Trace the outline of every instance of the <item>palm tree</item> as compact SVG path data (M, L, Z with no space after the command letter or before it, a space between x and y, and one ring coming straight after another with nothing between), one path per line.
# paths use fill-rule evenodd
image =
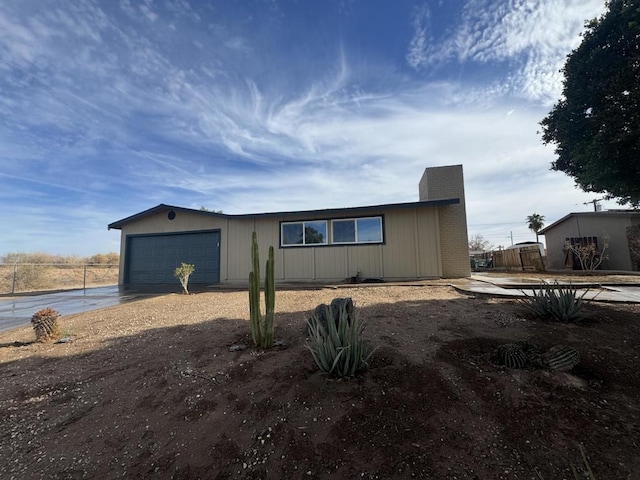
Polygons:
M536 235L536 242L538 242L538 232L544 227L544 223L545 217L536 213L526 217L526 221L528 224L528 228L533 231Z

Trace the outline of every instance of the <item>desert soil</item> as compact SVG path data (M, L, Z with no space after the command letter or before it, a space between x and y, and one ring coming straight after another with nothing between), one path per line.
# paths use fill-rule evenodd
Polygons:
M593 303L587 307L587 318L579 324L560 324L531 318L516 300L467 295L444 285L424 286L363 286L277 291L275 337L285 344L265 352L253 349L249 332L247 293L230 291L156 297L93 312L61 318L61 329L73 341L59 344L35 344L29 327L0 334L0 479L83 479L147 478L168 479L564 479L573 478L570 465L582 470L581 445L598 479L640 479L640 306ZM368 372L349 380L333 380L318 371L306 346L305 320L316 305L346 296L353 298L366 325L365 340L378 347ZM571 344L581 353L581 363L568 373L510 369L492 363L491 356L498 344L527 339L543 349L559 344ZM249 345L245 350L230 352L231 345Z

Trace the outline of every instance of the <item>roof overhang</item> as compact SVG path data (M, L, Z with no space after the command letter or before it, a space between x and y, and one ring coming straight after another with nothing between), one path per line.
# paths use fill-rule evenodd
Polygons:
M128 224L158 213L172 210L178 212L187 212L191 214L195 214L220 218L235 219L239 219L273 217L279 217L283 218L305 216L303 215L324 216L330 217L337 214L344 214L351 215L364 214L376 212L383 210L390 210L411 208L436 207L459 204L460 198L443 199L412 202L383 204L379 205L354 207L313 210L292 211L248 214L226 214L186 208L164 204L160 204L149 209L109 224L107 229L119 229Z
M606 210L608 211L590 212L576 212L570 213L542 229L537 234L544 235L548 231L552 229L573 217L599 217L604 218L627 217L631 217L640 216L640 211L636 210Z

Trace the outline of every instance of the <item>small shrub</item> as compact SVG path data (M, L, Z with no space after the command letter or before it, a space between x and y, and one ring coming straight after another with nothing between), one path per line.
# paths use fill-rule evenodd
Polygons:
M310 344L305 345L311 352L315 362L322 371L329 374L340 378L351 377L369 368L369 361L375 350L368 347L362 340L362 334L365 326L364 322L360 322L354 308L350 313L344 302L340 309L337 321L328 321L326 327L322 325L319 315L315 312L308 321ZM327 309L326 318L332 318L329 305L324 307Z
M579 295L576 289L571 286L562 287L556 280L553 285L546 284L541 286L539 290L533 289L533 295L527 295L525 292L525 299L522 300L523 305L538 318L550 318L562 322L573 322L581 319L582 315L581 311L587 302L584 298L588 290Z
M178 267L174 270L174 276L180 281L184 294L189 294L188 287L188 283L190 275L195 271L194 265L190 264L183 263Z
M45 342L54 341L60 338L60 332L57 320L61 315L55 310L49 307L37 311L32 317L31 321L35 334L37 342Z

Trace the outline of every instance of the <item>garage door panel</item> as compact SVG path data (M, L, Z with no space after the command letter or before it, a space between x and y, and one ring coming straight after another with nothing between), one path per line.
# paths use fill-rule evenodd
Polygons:
M189 284L205 284L218 283L220 275L220 231L212 232L195 232L175 234L165 234L145 236L133 236L128 238L127 255L128 262L127 273L127 283L131 285L138 284L167 284L176 283L173 273L176 267L183 263L194 264L195 271L190 278Z

